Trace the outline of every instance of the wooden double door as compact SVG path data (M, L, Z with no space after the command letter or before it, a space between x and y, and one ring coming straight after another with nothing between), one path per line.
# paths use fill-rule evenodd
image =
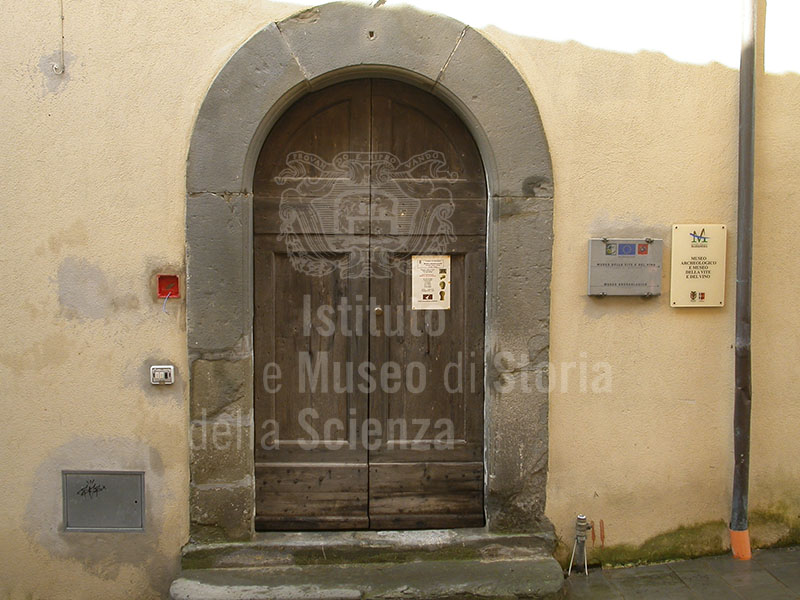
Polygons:
M481 526L484 522L483 411L486 197L484 170L475 142L461 121L449 108L427 92L392 80L360 79L331 86L303 97L278 120L264 144L256 165L254 184L254 289L256 530L395 529ZM449 308L415 310L412 306L412 259L416 256L450 257L441 273L441 300L448 294Z

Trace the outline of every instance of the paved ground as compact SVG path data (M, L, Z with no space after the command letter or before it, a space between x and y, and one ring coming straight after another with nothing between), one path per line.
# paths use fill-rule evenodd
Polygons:
M800 547L793 548L755 551L751 561L738 561L729 556L710 557L664 564L621 569L590 569L588 578L583 574L573 574L566 582L567 598L575 600L583 599L610 600L670 600L674 599L723 600L800 600Z

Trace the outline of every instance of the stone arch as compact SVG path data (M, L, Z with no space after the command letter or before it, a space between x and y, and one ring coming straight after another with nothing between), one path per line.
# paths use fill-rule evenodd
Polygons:
M513 389L521 364L546 361L549 338L549 290L552 242L552 172L549 150L539 113L529 88L509 59L479 32L455 20L405 7L379 8L336 2L303 11L260 30L238 49L213 80L196 118L187 161L187 332L190 367L191 472L190 493L192 532L197 539L248 539L253 533L254 487L251 441L259 436L252 423L252 177L256 158L273 123L291 103L307 92L343 79L375 76L395 78L418 86L445 100L464 121L478 143L487 174L490 201L486 317L487 344L486 405L487 521L490 529L530 529L543 518L547 454L547 389ZM214 430L228 431L229 444L210 443ZM517 276L503 281L504 294L498 294L501 278L513 271Z

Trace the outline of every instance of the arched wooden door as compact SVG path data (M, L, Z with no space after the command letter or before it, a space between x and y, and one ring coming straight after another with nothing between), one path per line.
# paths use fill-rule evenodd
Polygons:
M483 167L475 142L461 121L446 105L426 92L395 81L360 78L305 95L279 119L264 144L257 163L254 182L255 397L256 529L384 529L482 526L483 522L483 363L486 219L486 187Z

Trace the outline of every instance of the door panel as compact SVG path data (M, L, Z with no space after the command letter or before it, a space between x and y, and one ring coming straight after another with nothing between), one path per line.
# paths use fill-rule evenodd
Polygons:
M369 505L371 527L382 528L452 527L456 514L462 527L483 525L483 305L485 261L483 236L461 236L447 248L451 263L451 306L449 310L411 311L411 273L402 267L410 262L410 254L391 251L391 259L398 263L391 278L372 279L371 293L378 307L384 306L382 318L376 319L376 331L371 340L370 354L376 373L401 373L402 385L387 377L390 385L378 387L369 397L369 415L380 423L380 443L369 447L370 472ZM399 240L372 236L371 255L376 258L383 253L382 246L396 247ZM401 240L400 246L412 245L412 240ZM386 486L396 481L393 492Z
M479 152L471 135L460 119L439 100L427 92L399 82L387 80L374 80L372 86L372 118L371 139L373 153L389 153L411 168L398 169L389 176L412 196L422 197L477 198L485 201L486 191L484 172ZM415 166L414 157L423 156L431 152L432 165ZM379 180L373 175L373 194ZM379 163L373 169L380 169Z
M384 363L389 362L404 366L404 384L392 386L397 392L379 386L370 396L370 417L381 419L431 419L431 428L424 444L412 442L421 429L409 423L407 438L385 437L380 449L370 451L370 461L407 447L411 448L417 458L424 457L423 451L430 452L433 460L480 460L482 449L483 349L483 278L485 259L482 238L463 236L449 246L448 253L451 258L451 308L447 310L411 310L411 273L406 267L410 262L410 255L404 252L384 251L381 246L389 239L372 237L371 242L372 257L387 253L396 266L391 278L372 279L370 293L378 307L383 307L383 314L375 320L375 331L370 344L370 354L376 373L380 373ZM456 448L438 451L432 448L434 426L437 419L449 419L453 423ZM424 372L424 382L414 376L419 371Z
M287 463L257 464L256 469L256 530L366 529L370 526L367 511L367 495L368 471L365 462L355 466L331 464L291 462Z
M344 83L304 97L279 119L266 140L258 159L254 176L254 234L281 234L281 224L287 225L286 213L291 210L296 218L293 222L298 233L315 234L369 234L369 169L353 170L353 166L361 165L364 160L348 160L347 155L368 155L370 148L370 128L369 79Z
M486 208L485 178L477 147L461 121L445 105L426 92L394 81L364 79L340 84L306 95L277 121L261 150L254 178L254 296L256 529L414 528L475 526L483 524L483 344ZM410 261L414 254L448 254L451 258L451 309L412 312Z
M286 252L285 244L274 236L257 235L254 240L256 284L255 291L255 425L256 525L260 529L362 528L368 526L367 503L367 452L361 441L361 428L366 416L366 394L356 387L347 388L342 366L368 361L368 340L363 336L347 336L338 331L329 336L315 309L319 306L340 306L344 301L352 303L368 296L368 280L363 278L343 278L339 270L320 277L298 274ZM328 246L343 248L339 254L331 253L330 257L349 262L356 253L367 251L367 240L362 236L337 236Z
M479 462L418 462L389 465L370 463L370 526L376 529L403 529L483 526L483 463Z
M287 188L281 177L299 177L296 173L283 173L293 165L302 166L305 170L302 175L321 179L325 185L345 184L368 199L369 193L369 176L350 177L350 173L345 170L332 170L325 167L334 164L334 158L343 153L370 152L370 80L363 79L343 83L306 95L291 107L273 126L258 158L254 175L254 192L257 198L279 198ZM322 162L302 160L310 157L320 157Z

